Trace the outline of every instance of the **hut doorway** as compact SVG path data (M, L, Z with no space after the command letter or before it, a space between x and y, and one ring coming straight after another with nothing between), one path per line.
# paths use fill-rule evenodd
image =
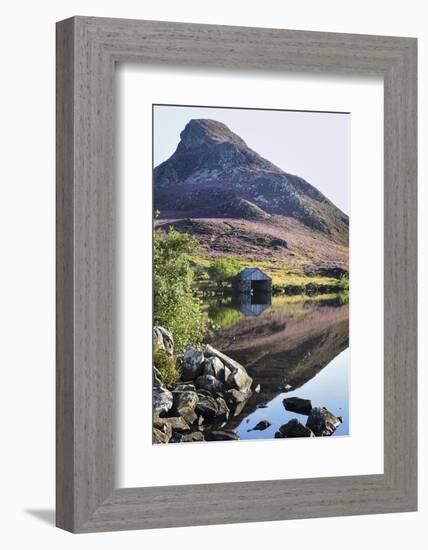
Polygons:
M254 294L259 293L269 293L270 291L270 281L264 280L252 280L251 283L251 290Z

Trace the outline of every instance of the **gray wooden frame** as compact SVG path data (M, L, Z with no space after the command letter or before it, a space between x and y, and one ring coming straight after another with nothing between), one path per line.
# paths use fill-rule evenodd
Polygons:
M413 511L417 508L416 253L416 153L416 38L340 34L98 18L76 17L57 23L57 526L73 532L84 532L289 519L296 518ZM307 71L381 75L384 79L385 116L384 139L385 224L384 405L384 474L380 475L142 488L116 489L114 485L114 365L115 217L113 100L115 62L154 63L263 71Z

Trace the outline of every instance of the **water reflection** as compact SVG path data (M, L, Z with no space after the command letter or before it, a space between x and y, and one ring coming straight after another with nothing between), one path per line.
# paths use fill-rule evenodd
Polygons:
M255 393L236 416L228 421L227 428L236 430L242 439L271 438L280 426L295 417L306 423L306 417L286 411L282 404L283 398L293 396L311 399L313 406L325 406L334 414L342 416L343 422L334 435L347 435L349 430L348 407L349 346L348 328L349 308L345 300L338 296L303 299L299 297L274 297L270 303L237 303L236 296L228 300L210 304L210 315L214 316L216 329L211 338L211 344L244 365L253 379L255 385L260 384L260 393ZM268 420L273 426L263 431L246 431L262 420Z
M234 293L232 297L232 305L238 308L246 317L250 316L252 317L260 315L264 311L271 306L272 300L271 293L263 292L258 292L254 293Z

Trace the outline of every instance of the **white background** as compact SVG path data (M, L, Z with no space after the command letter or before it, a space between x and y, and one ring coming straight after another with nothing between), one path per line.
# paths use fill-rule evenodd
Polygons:
M182 1L78 0L34 2L17 0L3 6L0 38L2 42L1 135L2 143L0 221L1 253L1 346L2 390L0 399L1 437L1 543L4 548L83 549L172 548L179 550L196 543L207 549L239 545L248 549L260 549L270 545L315 547L319 549L359 549L363 546L401 549L413 544L421 548L426 537L428 483L426 468L420 468L420 501L418 513L251 524L74 536L52 528L54 497L54 90L54 22L73 14L154 19L345 32L419 36L419 98L420 151L419 156L420 212L428 209L427 163L428 32L423 2L412 0L406 2L378 1L281 1L218 0L214 2ZM420 465L427 462L427 407L420 406L419 426ZM421 281L427 281L428 275L423 235L428 231L427 216L420 217ZM426 392L428 377L426 369L420 368L419 393L423 397ZM428 331L426 307L421 307L421 336ZM420 363L423 367L428 361L426 347L421 345ZM419 294L423 305L427 302L426 285L421 285Z
M117 72L119 172L118 185L121 207L119 215L120 238L119 281L119 351L118 364L120 376L119 415L120 435L118 485L128 487L259 480L383 473L383 108L383 84L379 78L294 75L284 76L218 73L179 69L172 75L169 69L130 66L121 66ZM151 313L151 241L152 231L151 208L151 156L152 106L153 102L182 104L223 105L335 111L350 111L350 176L351 180L350 249L351 286L350 291L350 416L351 436L325 439L305 439L289 442L275 440L207 443L165 446L152 444L149 427L152 420L150 392L151 384ZM239 468L214 468L206 465L225 464L239 464ZM366 403L370 403L370 430L367 430ZM175 84L172 90L170 84L173 76Z

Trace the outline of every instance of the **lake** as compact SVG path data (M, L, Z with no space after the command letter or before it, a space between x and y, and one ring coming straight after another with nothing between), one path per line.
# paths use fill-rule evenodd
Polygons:
M265 300L259 296L246 300L229 297L221 300L206 300L205 306L213 323L213 331L210 338L210 344L245 366L255 385L260 384L260 392L254 394L227 424L225 428L235 430L241 439L260 439L273 438L276 431L292 418L297 418L305 425L307 416L287 411L282 402L285 397L298 397L311 400L313 406L323 406L337 416L342 416L343 422L332 436L349 435L349 306L340 294L314 297L288 296L269 297ZM264 431L251 431L260 420L267 420L272 425Z

